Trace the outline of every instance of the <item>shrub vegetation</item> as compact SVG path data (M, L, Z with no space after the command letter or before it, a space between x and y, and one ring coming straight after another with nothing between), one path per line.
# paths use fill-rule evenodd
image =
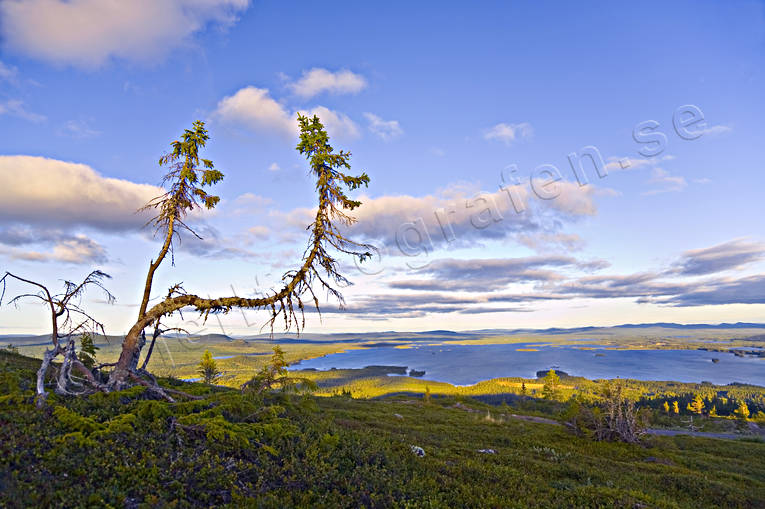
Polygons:
M51 395L44 410L34 407L35 372L40 361L9 352L1 352L0 365L0 507L602 507L762 507L765 502L765 444L689 437L653 437L639 445L614 442L599 442L573 435L562 426L532 422L510 417L509 408L490 406L469 398L449 396L433 397L429 405L408 396L371 400L303 395L277 390L241 391L198 383L183 384L185 390L201 399L174 403L161 400L144 386L81 397ZM164 378L159 384L172 389L183 383ZM411 445L423 448L426 457L413 455Z

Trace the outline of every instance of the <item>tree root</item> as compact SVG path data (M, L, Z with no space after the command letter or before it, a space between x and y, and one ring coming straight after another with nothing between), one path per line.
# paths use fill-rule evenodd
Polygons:
M54 369L55 393L64 396L79 396L101 392L108 393L126 389L132 386L139 385L146 387L148 391L171 403L177 402L172 396L180 397L192 400L200 400L204 397L194 395L178 390L161 387L154 376L144 370L129 371L128 377L133 383L124 382L116 386L110 386L99 381L101 377L97 369L91 371L76 357L74 341L70 340L64 348L59 344L54 348L45 351L41 367L37 373L37 389L36 404L38 408L44 407L49 393L45 389L45 378L50 369ZM59 355L63 355L63 360L60 366L55 366L51 363ZM82 378L74 376L74 372L82 376Z
M180 396L192 400L201 400L203 397L190 394L182 391L161 387L153 376L147 372L141 373L130 373L130 378L139 384L145 386L151 392L161 397L167 401L173 403L177 401L170 395ZM141 375L150 377L153 380L149 381L141 377Z

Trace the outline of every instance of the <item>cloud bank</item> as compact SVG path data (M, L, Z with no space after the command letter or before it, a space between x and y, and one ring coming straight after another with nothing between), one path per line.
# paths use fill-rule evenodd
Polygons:
M160 187L144 184L137 184L126 180L104 177L87 165L34 156L0 156L0 187L3 191L3 198L0 202L0 214L6 222L16 222L25 224L68 227L83 226L109 232L140 229L148 218L148 214L136 214L137 210L153 198L164 192Z
M0 30L5 48L26 55L53 63L89 68L95 68L114 58L136 61L150 61L166 55L170 51L191 41L193 36L210 24L231 25L248 6L249 0L6 0L0 3Z
M557 199L541 200L525 185L510 186L495 192L472 192L461 186L451 186L435 194L421 196L399 195L372 198L361 196L362 206L353 211L357 221L347 231L353 238L360 238L381 248L387 248L391 254L413 256L447 246L468 247L485 240L523 237L525 243L531 243L530 237L536 237L535 244L539 247L547 241L558 242L565 239L554 234L566 223L594 215L597 210L595 198L602 191L592 186L580 186L575 183L560 181ZM304 229L314 215L313 209L301 208L281 215L281 220L295 228Z

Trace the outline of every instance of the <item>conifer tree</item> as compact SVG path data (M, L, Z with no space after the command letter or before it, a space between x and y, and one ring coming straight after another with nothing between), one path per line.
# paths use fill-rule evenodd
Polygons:
M740 401L738 408L733 412L739 419L746 420L750 415L750 411L745 401Z
M554 369L550 369L544 378L543 395L544 399L552 399L555 397L556 391L560 381L560 379Z
M202 376L204 382L210 384L219 378L222 374L218 368L215 360L209 350L205 350L199 365L198 373Z
M205 298L188 292L179 284L172 285L164 296L151 305L154 275L169 253L172 262L173 244L183 231L196 235L184 221L191 211L201 208L213 209L221 198L208 192L207 188L221 181L225 175L200 155L209 138L204 122L198 120L177 140L171 143L172 150L158 161L166 171L162 181L166 192L143 207L157 212L151 223L162 238L162 244L155 258L150 262L136 320L124 338L120 355L105 383L81 362L75 352L74 338L88 330L103 331L103 326L73 302L89 287L96 286L105 291L110 302L114 299L101 282L109 275L95 270L79 284L66 281L64 293L54 295L42 284L8 273L0 278L0 305L4 294L6 282L12 279L38 287L38 294L24 294L12 299L11 304L25 297L39 298L48 308L52 316L51 349L45 352L37 383L38 405L44 404L46 393L44 389L45 376L54 358L60 355L64 356L63 368L58 370L57 392L68 395L121 390L136 384L144 385L155 394L173 402L172 394L194 399L196 396L159 386L155 378L145 370L155 340L164 331L177 329L161 329L161 321L185 309L196 311L205 321L211 313L226 313L236 308L262 310L269 314L268 324L272 331L277 318L283 316L285 328L299 331L305 327L305 301L311 302L319 312L318 290L322 291L344 305L341 289L351 283L340 272L339 252L363 261L371 256L372 247L346 238L346 228L356 221L349 213L362 204L347 194L369 184L369 178L365 173L355 176L345 172L350 169L350 152L333 150L326 131L318 116L309 117L298 114L300 139L296 149L307 161L315 186L318 202L312 222L307 227L309 238L299 266L283 274L281 286L258 298L244 298L236 296ZM149 327L153 328L153 338L142 366L138 364ZM88 388L70 377L73 369L86 377ZM83 321L75 322L72 315L82 315ZM299 381L301 387L310 385L310 381Z
M259 393L277 389L283 392L296 392L300 390L314 390L316 387L316 383L309 379L300 377L291 377L288 370L289 364L285 359L285 353L279 345L273 347L273 354L268 364L261 368L253 378L241 386L242 392L252 392Z
M698 394L696 394L692 402L687 405L687 409L692 412L699 415L703 414L704 407L704 403L702 397Z
M94 345L93 337L90 333L86 332L80 336L80 350L78 354L78 357L82 364L91 370L96 364L96 352L100 348Z
M350 169L350 152L333 150L325 129L318 116L309 117L297 115L301 134L296 150L307 159L311 173L315 178L318 203L314 220L308 227L309 241L299 268L286 272L282 277L282 288L260 298L225 297L207 298L187 293L179 284L170 288L166 297L151 307L147 306L153 274L172 246L173 239L184 229L191 231L182 221L190 210L200 207L213 208L220 199L202 189L220 181L224 175L214 168L212 161L200 157L199 152L209 138L202 122L195 122L192 130L186 130L182 141L173 142L173 151L159 161L171 169L164 179L170 191L147 206L159 211L154 221L155 227L164 234L164 242L156 261L151 262L138 319L125 337L121 354L115 369L111 372L108 386L112 391L127 386L129 381L142 374L136 367L145 339L145 329L153 325L156 335L160 320L185 308L195 309L205 319L212 313L225 313L235 308L266 310L270 314L269 323L272 329L278 317L283 315L285 329L295 328L299 332L304 326L305 299L309 299L318 311L320 305L315 291L320 288L344 306L341 288L351 283L340 273L339 262L331 251L343 253L363 261L371 257L371 246L355 242L346 237L342 229L354 223L355 219L347 213L360 206L361 202L351 199L346 193L368 185L369 179L365 172L355 177L344 172Z

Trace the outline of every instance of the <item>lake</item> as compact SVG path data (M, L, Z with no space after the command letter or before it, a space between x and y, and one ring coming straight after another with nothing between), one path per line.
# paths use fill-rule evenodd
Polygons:
M293 365L290 369L303 369L312 368L321 370L361 368L371 365L400 366L425 372L423 379L446 382L456 385L471 385L483 380L501 377L535 378L538 370L558 369L571 375L594 379L628 378L642 380L668 380L695 383L706 381L720 385L736 382L765 386L765 359L753 357L737 357L728 353L693 350L612 350L601 348L585 350L576 347L586 346L580 343L574 346L543 346L539 344L463 345L416 346L409 348L380 347L342 352L304 361ZM518 351L519 348L533 348L539 351ZM719 359L719 363L712 363L713 358Z

